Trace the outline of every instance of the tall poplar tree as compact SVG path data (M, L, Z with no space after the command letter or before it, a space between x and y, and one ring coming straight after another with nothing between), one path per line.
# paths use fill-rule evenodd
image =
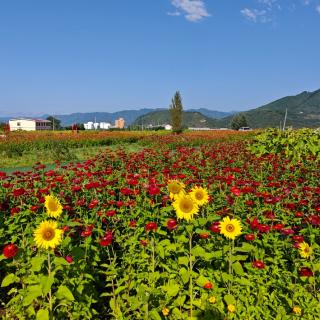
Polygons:
M169 109L171 118L172 131L177 134L182 133L182 120L183 108L181 96L179 91L177 91L172 99L172 102Z

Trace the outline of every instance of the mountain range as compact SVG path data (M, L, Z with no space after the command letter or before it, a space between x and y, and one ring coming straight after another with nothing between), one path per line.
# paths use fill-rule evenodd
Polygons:
M285 116L287 110L286 126L291 126L295 128L306 127L320 127L320 89L313 92L309 92L305 91L297 95L284 97L257 108L242 112L245 116L250 127L255 128L278 127L283 124ZM105 112L75 113L64 115L55 115L53 116L61 121L61 126L67 126L76 123L85 123L89 121L104 122L109 122L113 124L115 120L121 117L125 119L127 125L139 126L160 125L170 122L170 115L168 109L160 108L145 108L137 110L128 110L113 112ZM235 112L224 112L211 110L203 108L185 110L183 117L183 125L189 127L207 127L214 128L229 127ZM2 117L0 122L7 122L11 117ZM39 118L45 118L50 115L44 115Z

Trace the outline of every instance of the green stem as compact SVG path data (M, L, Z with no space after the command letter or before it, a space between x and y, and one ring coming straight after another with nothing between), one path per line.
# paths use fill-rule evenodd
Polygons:
M50 320L52 317L52 294L51 287L48 294L49 294L49 306ZM51 273L51 266L50 251L48 251L48 277L50 277Z
M192 319L193 315L193 288L192 273L193 269L192 258L192 233L190 233L189 236L189 286L190 304L190 319Z

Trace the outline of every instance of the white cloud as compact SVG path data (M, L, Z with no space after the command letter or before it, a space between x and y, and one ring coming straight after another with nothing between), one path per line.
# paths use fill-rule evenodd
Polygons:
M268 18L266 16L266 10L263 10L251 9L246 8L240 11L243 16L247 19L253 22L259 22L257 21L263 22L267 22L268 20Z
M186 19L193 22L199 21L206 17L209 17L210 15L206 9L205 4L203 0L171 0L172 5L176 7L178 11L176 13L172 14L168 13L170 15L180 15L177 13L183 13Z
M320 15L320 6L319 4L316 8L316 10Z

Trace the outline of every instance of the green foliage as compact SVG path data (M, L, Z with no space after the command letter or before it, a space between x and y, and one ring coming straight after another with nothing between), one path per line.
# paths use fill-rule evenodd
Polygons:
M320 159L320 130L306 129L281 131L277 129L270 129L263 132L258 135L249 146L249 150L258 156L270 154L282 154L289 159L295 162L303 161L309 158Z
M283 125L286 110L287 108L287 116L286 125L296 128L305 128L303 127L315 128L319 127L320 115L320 90L312 92L303 92L297 95L285 97L272 102L258 108L252 109L243 113L247 119L248 125L253 128L279 128L280 124ZM217 126L220 127L226 127L232 122L232 115L221 119L216 120Z
M181 96L179 91L177 91L174 96L172 100L172 102L169 109L171 118L172 131L175 133L181 133L182 131L182 118L183 108Z
M231 129L235 130L239 130L242 127L246 127L248 126L246 118L244 114L243 113L239 113L239 114L234 115L231 122Z
M53 130L61 130L62 128L61 124L61 120L58 119L52 116L50 116L45 119L51 121L50 125Z

